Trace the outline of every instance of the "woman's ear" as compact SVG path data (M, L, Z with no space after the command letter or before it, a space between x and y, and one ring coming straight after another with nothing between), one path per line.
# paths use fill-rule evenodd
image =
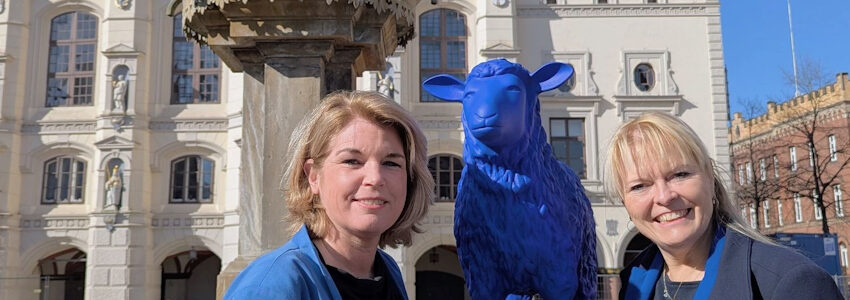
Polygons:
M314 159L309 159L304 163L303 168L306 176L307 176L310 187L313 194L319 194L319 178L318 173L319 169L315 164Z

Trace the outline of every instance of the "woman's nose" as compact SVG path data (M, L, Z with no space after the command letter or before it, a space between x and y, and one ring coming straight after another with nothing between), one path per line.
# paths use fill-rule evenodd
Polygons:
M380 163L371 163L366 165L364 168L364 184L371 186L380 186L384 184L384 176L382 168Z
M655 184L656 188L655 194L656 192L655 199L656 203L664 205L668 204L679 195L670 187L668 182L660 182Z

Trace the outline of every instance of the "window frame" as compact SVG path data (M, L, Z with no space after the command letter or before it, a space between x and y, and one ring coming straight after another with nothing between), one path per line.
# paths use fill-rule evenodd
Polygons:
M837 161L837 152L836 139L834 134L828 136L829 147L830 153L830 161Z
M816 190L812 190L812 197L814 214L815 220L822 220L823 216L821 212L820 207L817 203L817 200L818 194Z
M753 177L752 162L747 161L745 165L746 165L747 184L752 184L753 182Z
M657 83L657 73L651 64L647 62L641 62L636 65L632 71L633 73L633 83L637 89L641 92L646 93L652 92ZM639 76L639 74L647 74L643 78L647 78L647 83L638 80L643 77ZM638 70L644 65L647 69L643 71Z
M769 228L771 226L769 221L770 211L769 200L767 200L762 202L763 214L763 223L765 228Z
M206 45L201 46L197 43L192 42L192 66L188 69L177 69L177 42L187 42L185 34L182 30L178 30L174 27L179 23L182 27L182 13L177 13L172 17L171 58L171 77L169 82L170 90L170 105L205 104L220 104L222 101L222 60ZM192 77L192 102L180 102L179 90L176 80L177 76L185 76L187 75ZM216 90L212 93L215 97L215 101L202 101L203 95L201 79L202 76L215 76L217 80ZM216 66L212 68L201 68L202 56L204 49L208 49L215 58ZM177 35L178 31L181 34Z
M447 202L451 203L456 201L457 195L457 190L459 182L465 163L461 157L451 154L440 153L430 156L428 160L428 168L435 182L434 189L435 202ZM440 165L440 158L445 158L449 159L449 170L443 170ZM450 179L448 186L439 182L444 172L448 172ZM441 188L448 187L449 193L449 197L443 197L441 193ZM431 168L431 162L434 161L434 169ZM459 168L457 168L455 162L459 162ZM454 180L455 177L459 180Z
M752 229L757 229L758 226L757 221L757 217L756 219L757 214L754 202L750 202L748 206L750 220L750 224Z
M173 159L170 164L168 198L168 204L209 204L214 203L215 197L215 160L201 155L185 155ZM183 179L181 188L183 199L177 202L174 197L175 181L175 173L176 175L175 165L181 161L185 161L183 175ZM193 186L190 186L189 182L191 172L189 163L189 159L197 159L198 170L195 171L197 178L197 185L195 186L197 198L193 201L189 201L189 189ZM203 193L206 185L203 181L203 177L206 170L203 165L206 161L210 162L209 173L210 177L209 188L209 199L203 199Z
M798 167L797 160L796 152L796 148L795 146L791 146L790 148L789 146L789 154L791 163L790 168L792 172L795 171L797 171Z
M766 172L766 168L765 159L763 158L762 157L759 161L760 180L763 181L765 181L767 177Z
M839 243L840 259L841 266L844 268L848 267L848 250L846 244L842 242L843 243Z
M777 210L778 222L778 226L782 226L784 225L783 216L782 205L782 201L780 200L776 200L777 204Z
M836 216L839 217L843 217L845 216L843 204L843 193L841 189L841 185L839 184L835 184L837 185L833 185L833 193L834 193L833 197L835 204Z
M85 204L86 184L87 170L88 166L86 161L75 156L63 155L50 158L44 162L42 173L42 186L41 191L40 204L45 205L72 204ZM56 163L55 174L51 176L55 178L56 185L53 192L53 202L47 202L49 183L50 169L49 164ZM68 179L64 187L68 195L68 199L61 199L61 195L63 188L62 184L64 175L67 175ZM68 160L70 165L70 171L66 172L61 170L61 164L64 160ZM80 198L75 199L74 195L79 189ZM76 167L82 166L81 171ZM83 179L78 180L79 176Z
M801 203L801 198L799 193L794 193L793 195L795 214L795 222L798 223L803 222L803 217Z
M418 32L419 76L420 80L419 91L419 103L438 103L443 101L427 93L421 85L427 79L425 74L433 74L428 77L438 74L447 74L465 76L469 67L469 25L467 16L459 10L442 7L428 10L419 15L418 22ZM423 64L422 54L425 42L439 42L440 46L439 54L440 58L439 68L425 68ZM448 68L448 44L451 42L463 42L464 48L462 57L464 62L463 68ZM422 27L423 17L432 13L439 13L439 36L426 36L422 35ZM464 29L464 34L456 36L448 36L446 28L447 20L446 14L451 11L461 17ZM466 78L459 78L458 79L463 80Z
M568 162L572 158L569 146L570 142L580 142L582 145L581 162L582 160L582 168L581 172L576 172L580 179L587 179L588 177L587 149L586 128L586 118L580 117L553 117L549 119L549 125L548 130L550 147L553 147L553 156L555 152L553 144L557 141L564 141L567 146L564 153L568 154L566 158ZM575 136L570 136L570 129L569 124L571 120L581 120L581 136L573 137ZM552 129L552 124L556 121L563 121L564 123L565 136L555 136ZM569 163L559 159L563 163L575 171Z
M97 83L95 79L97 67L99 27L100 21L96 15L83 11L71 11L52 17L49 22L47 60L47 70L44 108L61 107L72 107L93 106ZM85 71L75 71L79 55L77 51L77 47L89 45L93 48L91 66L91 70ZM63 46L68 48L67 56L67 72L51 72L51 66L59 63L51 60L53 50ZM79 15L85 15L94 19L94 37L85 39L78 38ZM55 32L54 23L57 19L70 14L70 22L68 30L68 39L60 40L54 40L53 32ZM51 103L51 98L57 98L51 96L51 79L66 80L64 100L60 102ZM78 85L77 80L88 79L91 85ZM88 89L89 94L81 94L76 92L79 88ZM78 98L86 98L87 100L76 103Z
M774 167L773 165L774 173L774 178L779 178L779 161L778 156L774 154L773 157L773 161Z

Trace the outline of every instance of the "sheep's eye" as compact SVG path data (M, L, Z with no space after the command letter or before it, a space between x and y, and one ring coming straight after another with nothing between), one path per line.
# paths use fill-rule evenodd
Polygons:
M515 85L512 85L507 88L508 91L521 91L520 87Z

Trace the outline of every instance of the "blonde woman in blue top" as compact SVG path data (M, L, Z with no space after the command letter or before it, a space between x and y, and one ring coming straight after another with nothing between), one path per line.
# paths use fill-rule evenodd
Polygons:
M606 165L608 187L614 196L621 199L635 227L653 243L621 272L620 299L652 299L656 300L693 299L842 299L835 283L827 273L810 260L788 248L779 246L749 227L738 213L707 150L693 130L682 121L668 114L653 112L646 113L622 125L615 133L611 142Z
M433 180L427 168L426 139L414 119L395 102L377 93L355 91L333 93L322 100L320 105L307 117L293 134L289 152L293 156L287 168L285 199L295 234L292 239L280 248L260 257L239 274L228 290L225 299L407 299L400 271L394 260L378 248L410 245L413 232L421 232L417 225L425 215L433 193Z

